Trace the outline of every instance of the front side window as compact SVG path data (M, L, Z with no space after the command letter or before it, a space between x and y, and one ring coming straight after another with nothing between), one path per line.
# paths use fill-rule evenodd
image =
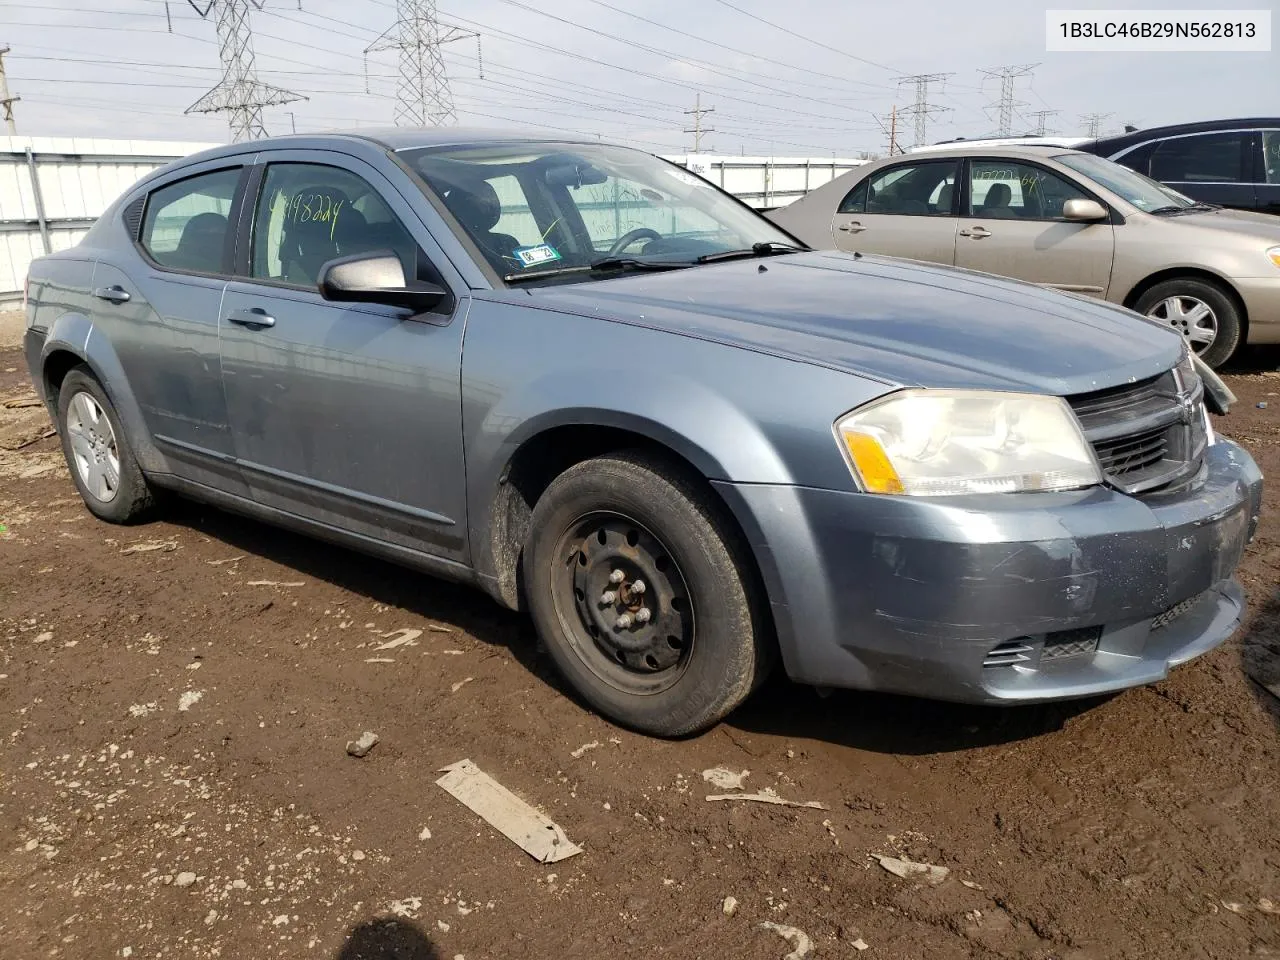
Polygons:
M951 216L957 161L931 161L895 167L873 176L868 180L865 213L914 216Z
M426 279L421 272L425 258L414 239L375 189L360 176L335 166L301 163L279 163L268 166L255 210L251 260L251 277L306 287L316 286L322 265L338 257L383 251L394 252L401 260L407 279Z
M790 246L793 242L770 222L687 171L641 151L599 144L517 142L487 145L440 147L406 150L402 155L433 191L492 268L506 280L533 281L555 275L558 282L602 279L618 269L666 269L696 265L700 258L741 251L751 255L754 244Z
M1269 184L1280 184L1280 130L1267 130L1262 132L1262 139L1264 154L1264 172L1265 182Z
M1150 168L1151 176L1157 180L1178 183L1236 183L1245 180L1242 169L1248 133L1235 132L1206 134L1175 138L1160 143L1153 153Z
M151 258L162 266L199 273L222 274L227 272L226 258L232 205L242 168L236 167L192 177L157 189L148 197L140 242Z
M970 164L969 214L975 216L998 219L1063 220L1063 206L1068 199L1087 199L1087 194L1064 179L1038 166L1005 160L973 160Z

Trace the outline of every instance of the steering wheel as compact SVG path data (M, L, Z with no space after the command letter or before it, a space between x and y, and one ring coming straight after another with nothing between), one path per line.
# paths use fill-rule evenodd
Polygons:
M644 239L662 240L662 235L653 229L646 227L641 227L629 231L617 239L610 248L608 252L608 256L616 256L637 240Z

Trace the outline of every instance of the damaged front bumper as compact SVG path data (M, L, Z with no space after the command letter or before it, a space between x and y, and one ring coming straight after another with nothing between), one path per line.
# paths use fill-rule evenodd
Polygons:
M1245 600L1233 573L1257 526L1263 477L1247 452L1223 439L1208 449L1200 478L1176 492L1135 498L1104 487L1065 493L927 499L881 496L789 486L716 484L747 530L763 573L788 674L795 680L819 685L880 690L966 702L1031 702L1097 695L1159 680L1173 667L1221 644L1240 623Z

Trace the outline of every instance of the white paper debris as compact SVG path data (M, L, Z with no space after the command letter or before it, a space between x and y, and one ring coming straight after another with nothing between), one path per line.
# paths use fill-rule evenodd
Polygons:
M181 712L186 712L194 705L201 700L204 694L203 691L196 691L190 690L185 692L180 696L177 709Z
M920 877L928 881L931 885L935 885L945 880L949 873L949 868L910 861L883 855L873 855L884 869L903 879L909 879Z
M702 778L720 790L743 790L745 780L749 775L750 771L745 769L738 773L723 767L717 767L702 771Z
M169 541L152 540L150 541L142 541L131 545L125 548L120 551L122 555L126 555L149 552L160 551L172 551L177 549L178 545L176 541L168 540Z
M467 758L443 769L445 774L435 782L540 863L553 863L581 853L581 849L570 841L559 826L481 771Z
M418 637L424 632L420 629L404 628L382 635L388 638L385 642L374 648L376 652L395 648L401 646L416 646Z
M825 811L829 809L827 806L817 801L794 801L781 798L770 788L765 788L756 793L741 793L717 795L710 795L706 797L706 801L743 801L758 802L791 807L799 807L816 809Z
M770 930L789 942L794 948L791 952L784 955L783 960L802 960L812 953L813 947L810 938L802 931L797 928L780 924L770 921L765 921L760 924L762 929Z
M573 759L579 759L588 751L599 747L600 745L598 741L592 741L583 745L570 752Z
M473 678L471 677L467 677L451 685L451 693L457 693L466 683L472 682Z

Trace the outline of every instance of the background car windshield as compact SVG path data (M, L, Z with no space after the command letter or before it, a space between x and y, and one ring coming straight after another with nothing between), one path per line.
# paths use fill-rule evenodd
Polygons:
M1147 212L1166 207L1189 207L1194 205L1194 201L1171 189L1143 175L1104 158L1085 154L1069 154L1056 157L1057 161L1094 181L1122 198L1140 210Z
M589 264L609 255L646 261L687 263L702 255L746 248L761 242L788 244L795 242L764 219L687 171L640 151L603 145L524 143L462 148L430 148L405 152L404 157L438 195L496 271L503 277Z

